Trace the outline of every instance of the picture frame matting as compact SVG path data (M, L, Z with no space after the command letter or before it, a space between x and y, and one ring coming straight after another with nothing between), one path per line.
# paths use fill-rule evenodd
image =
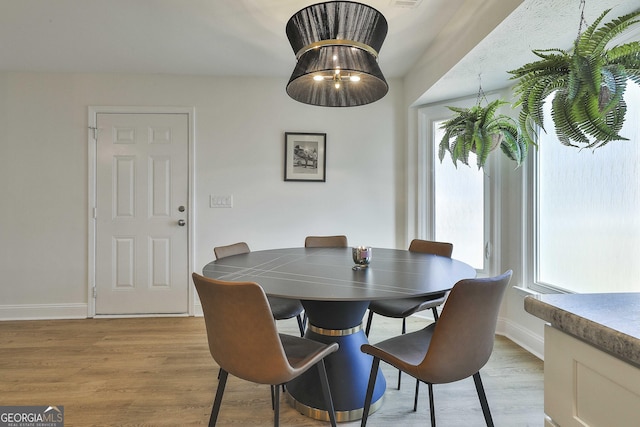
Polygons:
M285 144L284 181L295 181L326 182L326 133L317 133L285 132Z

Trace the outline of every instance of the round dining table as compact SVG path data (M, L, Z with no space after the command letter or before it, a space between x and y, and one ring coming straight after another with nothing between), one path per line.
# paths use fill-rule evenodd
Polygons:
M267 295L301 300L308 322L304 337L325 343L338 342L339 350L324 359L338 422L361 419L372 359L360 351L361 345L368 342L362 326L364 315L371 300L426 296L450 290L458 280L476 277L475 268L452 258L403 250L373 248L370 263L366 268L356 268L352 256L352 248L288 248L257 251L223 258L209 263L203 267L203 276L228 281L249 281L259 283ZM286 385L289 402L303 414L316 419L329 420L316 370L311 370ZM382 404L386 383L379 371L370 411L376 411Z

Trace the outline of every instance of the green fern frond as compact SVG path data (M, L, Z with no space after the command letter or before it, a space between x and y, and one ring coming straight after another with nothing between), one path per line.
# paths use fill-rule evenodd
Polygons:
M601 27L594 31L588 42L589 49L591 50L590 54L601 54L605 49L607 44L614 38L620 34L632 25L638 22L635 18L640 15L640 9L615 19L605 24ZM602 16L610 11L608 9ZM590 27L596 26L594 22ZM579 40L582 41L582 36Z
M599 17L590 25L587 28L582 34L580 34L575 44L574 53L578 54L582 56L587 56L596 53L596 48L598 41L594 39L594 34L598 26L603 19L612 9L608 9L603 11Z
M528 114L521 110L518 117L518 120L522 133L524 139L528 145L537 146L537 140L538 138L537 129L535 124ZM540 127L544 132L544 129L541 125Z
M640 68L632 70L626 69L628 79L629 79L636 83L640 85Z
M487 159L490 152L492 148L492 143L490 135L483 131L484 130L479 130L478 134L474 138L474 149L476 156L478 171L482 168Z
M572 100L578 97L578 94L583 90L584 90L583 86L584 82L581 77L581 75L578 71L581 57L575 54L573 60L573 65L568 73L567 94L568 99Z
M583 101L576 104L575 108L581 112L581 116L586 116L588 119L579 123L580 128L586 133L601 142L608 142L608 141L625 139L609 126L606 120L606 116L603 116L600 112L597 100L588 96L581 100Z
M607 64L620 64L628 68L640 68L640 41L634 41L626 44L615 46L608 50L605 55Z
M466 113L468 110L468 109L456 107L450 106L447 107L447 108L454 112L462 114Z
M514 75L509 79L516 79L524 77L531 74L543 74L554 73L569 65L568 64L568 58L570 58L570 54L564 50L556 49L550 49L545 51L535 50L532 52L544 60L542 60L527 64L515 70L508 71L508 73ZM557 52L559 53L546 55L540 52Z
M598 96L602 82L601 69L604 64L603 58L599 56L584 57L577 54L573 56L573 64L569 79L576 79L582 83L580 86L584 85L585 89L593 96ZM579 89L575 92L572 93L572 89L570 86L570 93L568 99L571 100L575 99L580 91Z
M564 50L560 49L553 48L551 49L541 49L533 50L532 52L541 58L546 59L548 59L557 56L564 56L568 55L568 52ZM548 52L557 52L557 54L548 54Z
M627 105L623 98L621 99L616 108L608 112L605 119L607 126L611 129L618 135L624 124L627 109ZM620 141L621 140L628 140L628 138L621 137Z
M578 147L577 145L571 143L571 140L582 143L589 143L589 139L579 128L575 123L575 118L572 113L572 109L567 100L567 94L563 92L558 92L552 102L552 119L553 119L558 139L563 145Z
M614 110L608 113L606 117L606 122L609 128L618 133L621 129L623 125L624 121L624 117L626 112L626 104L623 100L620 106ZM626 138L622 137L618 139L606 140L597 140L585 147L589 149L601 148L613 140L629 140Z
M471 152L476 153L476 162L479 169L484 167L489 155L499 144L504 151L509 152L510 147L514 147L514 152L509 154L509 158L515 160L520 165L526 153L522 147L528 144L519 128L518 124L513 118L503 115L497 115L498 107L509 103L503 100L499 99L489 103L484 107L479 104L469 108L459 108L447 107L456 114L439 127L445 131L439 145L438 156L441 162L448 151L456 169L459 161L469 167L469 157ZM505 147L500 141L506 138L510 141ZM504 135L509 133L514 136Z
M480 111L481 116L480 122L484 125L488 126L493 119L496 112L499 107L508 103L500 99L498 99L488 104L485 108Z
M527 144L523 137L522 133L516 122L509 117L498 121L498 125L500 128L503 139L500 144L500 147L503 153L511 160L515 161L518 167L523 163L526 157L528 149L527 148Z
M547 97L556 90L566 86L566 78L557 76L553 77L549 76L548 78L539 79L537 83L530 88L530 90L523 99L523 109L530 117L533 122L544 129L544 104Z
M439 161L442 162L444 158L447 151L449 151L449 134L450 133L446 132L445 133L439 144L438 155Z
M516 162L517 167L521 166L526 158L527 154L527 145L523 138L522 139L518 133L505 132L503 135L504 137L502 142L500 145L501 150L506 157Z
M608 43L631 26L640 21L640 9L606 23L601 24L611 9L604 11L577 39L571 54L559 49L538 50L532 51L540 60L508 72L518 81L514 89L517 99L514 105L522 108L517 120L523 135L521 139L528 145L536 145L536 125L544 131L543 105L546 99L555 91L551 107L552 117L560 143L576 147L585 146L589 148L600 147L613 140L625 139L619 135L625 119L626 105L623 98L628 79L640 84L640 41L635 41L606 50Z

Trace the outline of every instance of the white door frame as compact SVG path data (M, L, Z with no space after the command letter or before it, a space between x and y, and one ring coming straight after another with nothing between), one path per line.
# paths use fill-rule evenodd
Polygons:
M142 114L188 114L188 182L187 231L188 235L187 254L188 272L194 271L194 238L195 234L194 217L194 205L195 183L194 151L195 141L194 133L195 113L195 107L149 107L89 106L88 111L88 217L88 269L87 294L88 302L87 317L91 318L96 316L95 300L96 268L96 223L95 214L97 193L96 188L97 138L97 114L101 113ZM188 285L188 315L194 316L194 297L193 286L190 286L191 280L190 276L186 278Z

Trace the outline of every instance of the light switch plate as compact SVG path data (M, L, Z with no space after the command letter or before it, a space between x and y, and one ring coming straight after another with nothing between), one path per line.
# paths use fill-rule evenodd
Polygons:
M233 208L233 195L210 195L210 208Z

